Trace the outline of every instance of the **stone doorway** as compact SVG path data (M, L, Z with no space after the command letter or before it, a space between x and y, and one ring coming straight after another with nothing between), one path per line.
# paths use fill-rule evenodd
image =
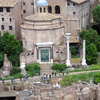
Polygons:
M50 53L49 55L49 49L43 49L45 50L40 50L40 54L41 58L40 57L41 61L42 62L49 62L49 57Z

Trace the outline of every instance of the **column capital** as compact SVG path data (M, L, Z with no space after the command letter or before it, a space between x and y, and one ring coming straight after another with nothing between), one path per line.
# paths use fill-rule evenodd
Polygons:
M70 36L72 34L70 33L65 33L66 36Z

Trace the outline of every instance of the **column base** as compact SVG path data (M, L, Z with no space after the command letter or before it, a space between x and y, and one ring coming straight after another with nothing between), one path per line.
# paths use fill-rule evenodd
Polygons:
M72 67L71 62L70 64L70 60L66 60L66 63L67 67Z
M53 63L53 59L51 59L51 63Z
M51 61L51 65L52 67L53 60L52 58Z
M37 60L38 64L40 61L41 60Z
M25 62L23 62L22 64L21 62L20 68L23 69L25 68Z
M86 66L87 64L86 63L86 59L82 59L82 64L81 62L82 66Z

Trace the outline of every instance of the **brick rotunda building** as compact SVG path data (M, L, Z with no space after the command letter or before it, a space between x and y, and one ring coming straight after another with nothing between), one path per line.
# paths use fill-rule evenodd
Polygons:
M42 67L46 67L47 68L46 71L51 68L51 63L55 62L56 63L66 63L66 56L67 58L66 51L67 53L66 46L66 42L65 27L64 22L62 17L51 14L47 12L47 10L48 4L46 0L38 0L37 3L37 9L38 13L35 14L30 16L26 17L24 22L21 26L21 32L23 45L23 49L24 49L20 56L20 61L21 65L23 62L25 65L33 63L38 62L40 63L42 72L44 71L44 68Z

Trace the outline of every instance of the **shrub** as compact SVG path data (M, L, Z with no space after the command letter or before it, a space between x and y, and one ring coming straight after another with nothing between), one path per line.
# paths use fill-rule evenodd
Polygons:
M96 65L92 65L88 68L92 70L99 70L100 68L100 66Z
M91 79L93 75L93 73L85 73L77 75L72 74L74 75L68 75L62 78L64 79L60 81L61 85L62 86L71 85L71 83L74 83L72 82L77 83L80 79L82 81L89 82Z
M97 84L100 82L100 72L96 73L95 73L93 77L94 79L94 83Z
M77 52L75 47L73 46L71 46L70 49L71 55L72 57L77 55Z
M88 30L83 29L80 33L79 31L79 34L82 40L86 40L86 44L87 46L92 43L95 45L98 50L100 50L99 46L100 48L99 43L100 45L100 38L97 32L97 31L92 29Z
M11 83L7 82L6 81L5 85L11 85Z
M66 69L66 64L61 64L53 63L52 65L52 69L55 70L59 70L61 72Z
M21 69L17 67L12 67L10 71L10 75L12 75L17 74L21 72Z
M35 76L37 72L38 74L40 72L40 68L39 63L35 63L33 64L27 65L25 68L28 74L30 75L34 74Z
M4 58L4 54L2 53L0 53L0 67L4 66L3 65Z
M86 60L88 65L94 64L97 63L97 57L98 55L96 47L92 42L91 44L89 44L86 48Z
M20 76L23 77L25 76L20 73L16 73L18 74L14 74L13 77L16 78L20 78Z

